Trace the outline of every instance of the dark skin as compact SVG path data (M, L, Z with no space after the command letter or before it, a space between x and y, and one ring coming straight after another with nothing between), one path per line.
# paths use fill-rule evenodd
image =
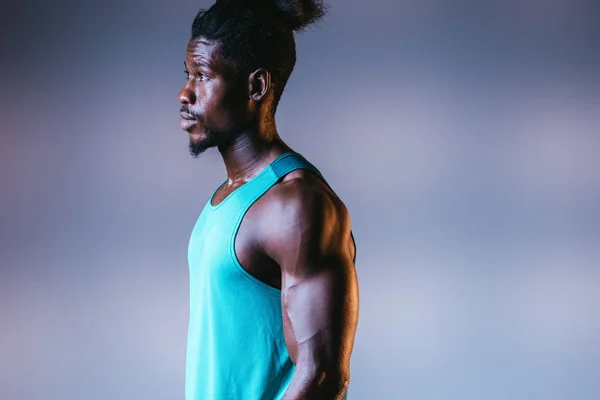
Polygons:
M288 400L305 399L340 399L348 386L350 374L349 366L358 317L358 286L353 260L355 248L351 237L349 214L343 202L311 171L297 170L288 174L253 204L243 218L235 242L235 252L242 266L256 278L280 290L285 339L291 360L296 366L296 371L284 398ZM214 193L213 205L218 204L236 189L251 179L279 155L292 150L278 135L272 110L273 92L270 72L261 68L248 74L238 73L223 56L219 44L198 37L188 43L185 62L188 78L178 97L182 107L182 128L189 133L190 145L200 149L217 146L223 158L229 180Z

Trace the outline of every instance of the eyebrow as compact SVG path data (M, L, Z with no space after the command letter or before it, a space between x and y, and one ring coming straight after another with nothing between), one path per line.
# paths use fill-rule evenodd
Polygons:
M209 69L211 68L205 63L201 61L196 61L191 64L192 67L201 67ZM185 59L184 61L184 65L186 68L187 70L187 65Z

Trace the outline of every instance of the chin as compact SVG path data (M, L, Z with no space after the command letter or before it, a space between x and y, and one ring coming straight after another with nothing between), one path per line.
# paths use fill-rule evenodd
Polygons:
M189 150L190 154L194 157L197 157L209 148L214 146L211 145L205 141L202 141L194 142L190 140L189 146Z
M208 149L212 147L216 147L217 145L213 139L212 135L208 134L205 132L189 132L189 151L192 156L197 157L201 154Z
M195 143L207 140L207 135L205 131L197 130L193 130L188 132L190 140L190 142L194 142Z

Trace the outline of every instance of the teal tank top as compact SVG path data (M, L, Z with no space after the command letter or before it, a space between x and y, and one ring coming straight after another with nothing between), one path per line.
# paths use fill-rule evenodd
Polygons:
M289 152L278 157L253 178L235 190L216 206L211 205L216 189L204 207L191 233L188 250L190 282L190 313L186 362L185 400L277 400L282 399L296 369L287 352L284 337L280 290L266 284L251 275L240 265L234 250L235 237L243 217L252 204L285 175L296 169L309 169L327 183L319 171L299 153Z

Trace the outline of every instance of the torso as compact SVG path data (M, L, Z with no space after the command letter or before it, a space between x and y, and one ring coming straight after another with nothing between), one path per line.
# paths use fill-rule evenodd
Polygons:
M281 291L281 270L279 265L263 252L258 244L258 240L272 224L264 222L277 218L270 213L269 207L272 197L273 189L278 183L271 188L249 208L241 223L235 239L235 253L242 267L250 274L259 280ZM311 185L318 185L329 193L338 203L342 201L331 191L323 181L311 172L307 170L294 170L282 178L282 182L298 179L303 179ZM287 313L284 308L282 316L286 341L291 360L296 363L297 344L293 339L293 334ZM229 186L225 184L218 188L213 197L212 204L216 206L242 184ZM353 258L355 250L353 240L350 239L348 244Z

